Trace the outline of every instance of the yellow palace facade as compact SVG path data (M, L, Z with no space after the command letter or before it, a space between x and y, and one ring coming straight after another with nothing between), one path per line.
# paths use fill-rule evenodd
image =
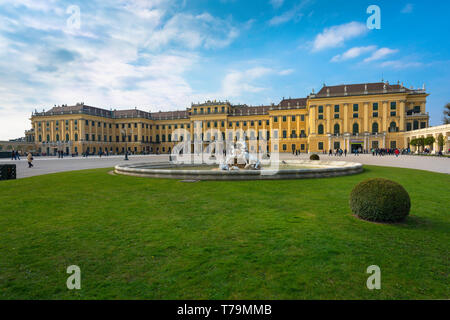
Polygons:
M340 148L349 152L355 149L360 151L375 148L405 148L409 146L405 132L427 128L429 124L429 117L426 111L426 99L428 95L424 89L409 89L400 84L392 85L388 83L375 83L328 86L324 85L318 93L313 92L306 98L284 99L278 104L262 106L233 105L228 102L209 101L201 104L195 104L183 111L157 112L147 112L136 109L128 110L107 110L93 107L80 103L73 106L56 106L48 111L34 112L31 117L32 129L26 132L26 140L35 144L37 153L53 154L60 150L70 154L109 152L118 154L127 151L134 153L170 153L177 143L200 139L206 143L221 139L225 141L245 138L253 152L258 145L252 141L266 141L267 150L283 152L323 152Z

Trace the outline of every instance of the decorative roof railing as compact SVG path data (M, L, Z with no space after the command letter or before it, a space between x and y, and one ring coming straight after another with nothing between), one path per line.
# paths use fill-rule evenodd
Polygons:
M405 93L410 94L425 94L427 90L421 89L408 89L404 87L400 88L388 88L381 90L371 90L350 92L346 92L330 93L329 92L317 94L311 93L308 97L312 99L319 98L337 97L354 96L373 95L386 94Z

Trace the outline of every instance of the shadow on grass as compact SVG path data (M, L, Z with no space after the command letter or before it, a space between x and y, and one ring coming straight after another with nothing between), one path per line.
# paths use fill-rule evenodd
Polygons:
M422 229L420 230L432 229L436 232L449 232L445 230L450 230L450 223L442 220L437 220L430 218L426 218L413 215L409 215L406 219L398 224L399 227L406 229ZM437 226L440 228L432 228Z
M403 221L395 222L387 222L371 221L363 219L356 215L352 213L351 215L358 220L366 223L382 225L396 227L401 229L416 230L433 230L433 232L448 233L447 229L450 230L450 224L442 220L438 220L416 216L414 215L408 215Z

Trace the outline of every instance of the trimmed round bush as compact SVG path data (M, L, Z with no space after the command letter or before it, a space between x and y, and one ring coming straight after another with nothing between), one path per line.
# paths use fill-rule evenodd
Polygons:
M313 154L310 156L310 160L316 160L314 161L320 160L320 159L319 155L315 154Z
M401 185L391 180L378 178L366 180L355 186L350 195L350 207L353 213L362 219L370 221L381 222L397 222L404 219L408 216L411 206L409 194L407 192Z

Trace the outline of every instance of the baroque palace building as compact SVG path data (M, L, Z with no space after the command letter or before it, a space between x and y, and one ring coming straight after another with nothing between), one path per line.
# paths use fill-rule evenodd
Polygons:
M157 112L147 112L136 109L128 110L106 110L79 103L73 106L57 106L47 111L33 113L31 119L33 129L26 131L26 140L35 144L35 151L44 154L54 154L58 150L73 154L106 152L113 153L123 153L127 150L136 153L169 153L178 142L200 139L200 134L206 143L215 139L233 140L245 137L250 141L256 141L267 138L267 150L289 152L296 150L303 152L321 152L339 148L346 149L350 152L355 149L366 150L373 148L407 148L409 140L405 134L410 131L427 128L429 124L429 116L426 110L426 99L428 95L424 89L408 89L401 84L375 83L328 86L324 85L318 93L312 92L307 98L283 99L278 105L259 106L233 105L228 102L209 101L201 104L195 104L183 111Z

